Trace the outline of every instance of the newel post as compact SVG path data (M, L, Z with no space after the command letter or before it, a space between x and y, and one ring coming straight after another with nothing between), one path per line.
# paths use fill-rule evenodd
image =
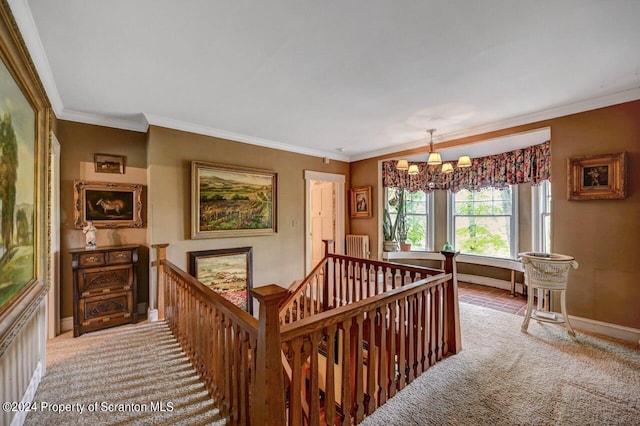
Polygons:
M281 354L281 346L279 308L279 303L289 294L288 290L273 284L252 289L251 294L259 301L259 316L256 364L255 386L251 410L252 425L269 425L280 426L286 424L284 390L283 368Z
M447 295L445 302L446 304L445 311L451 314L447 319L447 333L446 337L448 342L448 351L455 354L462 350L459 308L458 293L457 270L455 258L459 253L454 251L440 251L445 258L445 272L452 275L452 279L449 281Z
M157 266L157 298L158 320L165 320L165 282L164 265L163 261L166 260L166 248L169 244L164 243L162 244L155 244L151 247L156 249L156 261L152 263L152 266Z

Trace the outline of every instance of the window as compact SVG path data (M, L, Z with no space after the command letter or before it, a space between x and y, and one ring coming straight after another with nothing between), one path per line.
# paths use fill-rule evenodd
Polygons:
M411 243L413 250L433 250L433 193L428 194L422 191L418 191L414 193L405 192L405 199L406 215L408 228L407 239L407 243ZM396 221L398 196L400 190L395 188L386 188L386 206L389 211L391 218L393 224Z
M462 190L454 194L449 192L449 219L448 228L449 242L453 244L454 248L462 253L507 258L515 258L517 254L517 189L513 186L503 189L486 188L479 191Z
M533 250L543 252L551 252L551 187L550 183L547 179L539 185L532 187L532 234Z

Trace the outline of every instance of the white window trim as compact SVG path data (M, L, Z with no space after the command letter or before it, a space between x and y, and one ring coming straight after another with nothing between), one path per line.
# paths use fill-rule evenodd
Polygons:
M546 192L543 187L544 184L549 185L549 181L546 181L541 184L536 186L532 186L531 192L532 210L532 247L533 251L540 252L544 251L543 242L545 237L544 235L543 218L542 220L543 209L546 204ZM546 249L551 253L551 247Z
M517 185L510 185L512 196L512 217L510 233L510 258L504 258L486 255L482 255L465 253L461 253L461 255L475 257L482 257L496 259L517 259L519 248L519 230L518 197L518 189ZM453 245L455 250L454 219L454 195L452 191L448 190L447 193L447 238L449 243Z
M427 211L427 230L426 248L424 251L433 251L435 244L435 222L434 191L426 193ZM387 193L386 188L382 187L382 195L381 197L382 203L381 212L386 207ZM382 224L382 217L379 221L379 229L382 230L383 222ZM421 251L423 250L413 250L410 251ZM382 213L380 216L383 217Z

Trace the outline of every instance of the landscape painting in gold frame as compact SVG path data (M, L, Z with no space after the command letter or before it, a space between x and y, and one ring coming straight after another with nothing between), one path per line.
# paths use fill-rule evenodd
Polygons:
M237 237L253 235L268 235L277 233L277 173L272 171L194 161L192 165L192 238L204 238Z
M622 199L626 198L627 194L626 181L626 152L601 154L569 158L567 163L568 185L568 200Z
M48 243L47 238L48 217L47 184L47 162L49 147L51 107L7 2L0 3L0 107L0 128L2 151L0 162L0 230L2 242L0 268L0 358L4 352L21 333L24 327L30 327L34 322L28 320L39 307L49 288L44 278L47 274Z

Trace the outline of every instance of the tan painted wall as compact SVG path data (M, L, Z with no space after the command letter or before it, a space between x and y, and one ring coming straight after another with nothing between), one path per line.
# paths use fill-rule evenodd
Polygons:
M571 273L567 301L570 314L586 318L640 329L640 310L637 305L640 300L640 264L637 260L637 251L640 244L640 136L640 100L614 106L446 142L440 148L461 145L544 127L551 127L552 175L553 204L552 209L552 246L554 252L574 255L581 267ZM625 200L568 201L566 195L566 164L569 157L626 150L630 166L627 175L629 197ZM352 186L372 185L374 194L378 193L379 187L377 166L378 160L401 155L397 154L351 163ZM530 217L525 211L530 200L530 189L522 188L520 192L520 252L529 249L531 243L530 230ZM436 247L440 247L446 234L446 207L441 207L446 198L436 193ZM352 220L353 229L368 234L373 242L378 242L378 205L374 208L375 218L362 222Z
M305 191L304 170L309 170L346 175L345 183L349 183L349 163L335 161L324 165L322 158L282 151L164 128L152 126L149 130L149 218L152 244L161 243L171 243L167 250L168 259L186 271L189 251L251 246L253 250L254 287L273 283L288 287L293 281L304 278L305 256ZM191 163L194 160L270 170L278 172L278 231L276 235L235 238L190 239L191 205ZM348 219L345 212L345 225L348 233Z
M60 184L61 226L61 287L60 310L62 318L73 317L73 303L71 259L68 249L84 247L84 235L81 230L73 229L73 201L74 197L73 180L80 180L107 182L138 183L146 185L146 135L142 133L78 123L57 119L56 135L61 145L61 180ZM140 244L147 247L147 229L138 229L98 230L96 237L98 246L125 244ZM127 156L125 174L95 173L93 162L95 152ZM148 303L148 250L142 248L138 268L138 303Z

